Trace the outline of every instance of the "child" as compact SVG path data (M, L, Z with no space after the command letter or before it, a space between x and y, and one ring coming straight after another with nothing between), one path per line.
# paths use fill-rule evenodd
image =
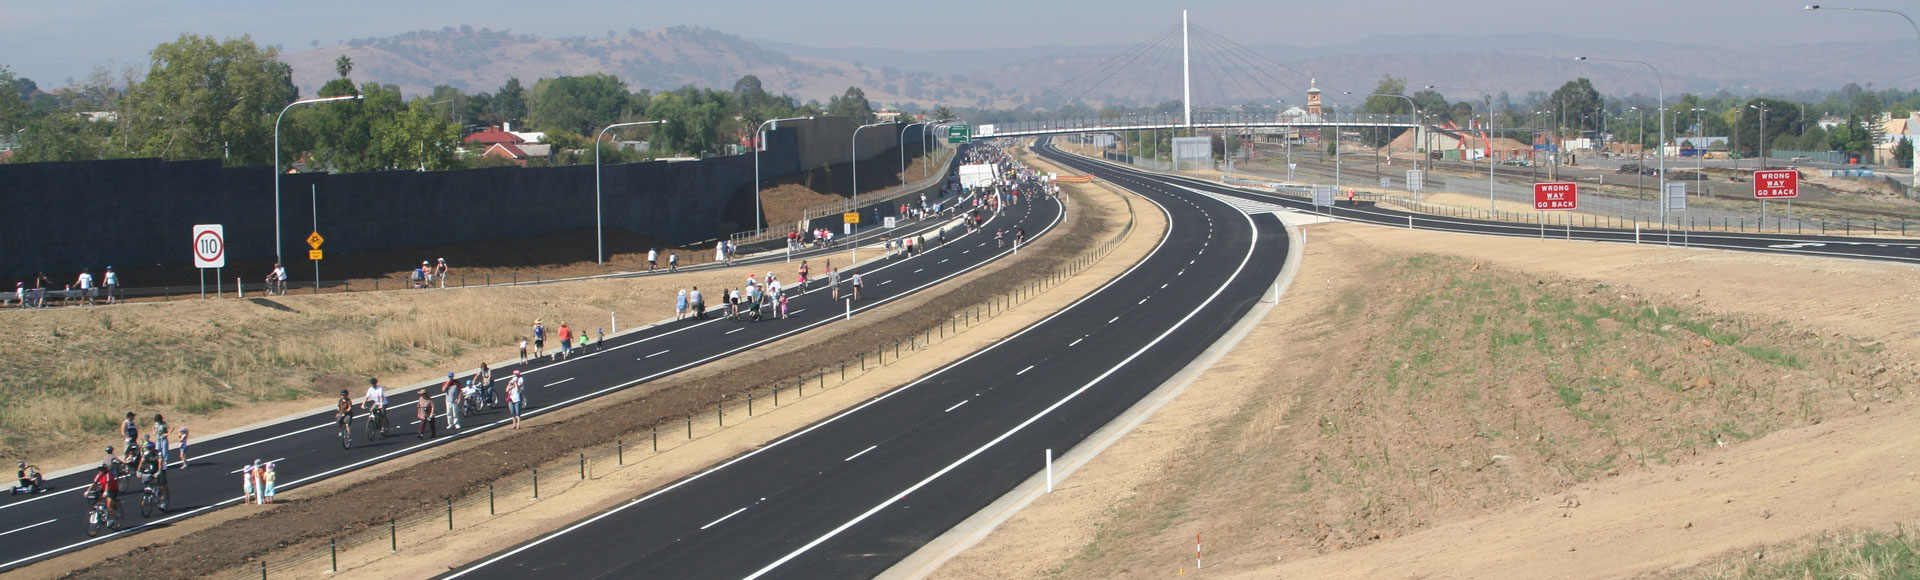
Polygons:
M264 499L262 503L267 504L274 504L276 471L275 470L275 463L269 461L264 468Z
M180 468L185 469L188 465L187 449L188 445L188 428L184 425L178 428L179 439L178 442L179 460L181 464Z
M528 359L528 341L523 337L519 337L519 359L520 363L525 364Z
M583 331L578 338L577 350L585 352L589 343L588 336Z
M782 293L779 297L778 303L779 305L780 318L785 320L788 316L788 294Z
M595 351L598 351L604 347L604 327L597 327L596 330Z
M240 471L243 478L243 503L252 503L254 500L254 477L253 468L250 463L249 465L243 465Z

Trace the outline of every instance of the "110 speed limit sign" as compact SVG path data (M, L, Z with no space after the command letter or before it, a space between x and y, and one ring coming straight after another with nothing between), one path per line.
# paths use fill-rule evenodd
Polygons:
M223 268L226 260L223 228L220 224L193 225L193 243L194 263L199 268Z

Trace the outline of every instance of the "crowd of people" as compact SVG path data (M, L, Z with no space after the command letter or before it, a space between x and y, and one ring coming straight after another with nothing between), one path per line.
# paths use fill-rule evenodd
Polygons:
M109 265L97 280L90 270L82 269L73 282L57 286L44 272L38 273L27 281L16 282L16 287L12 295L0 299L0 304L9 303L20 308L42 308L54 306L56 301L61 305L79 305L114 304L122 299L120 277Z

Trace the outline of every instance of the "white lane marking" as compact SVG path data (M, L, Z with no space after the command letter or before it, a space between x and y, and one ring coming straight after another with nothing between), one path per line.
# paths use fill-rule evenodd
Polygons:
M1136 304L1143 304L1148 300L1147 298L1143 298Z
M1168 284L1164 284L1164 282L1160 288L1160 289L1164 289L1167 288Z
M1191 265L1194 264L1197 259L1195 260L1190 260L1189 264Z
M971 354L913 382L866 401L850 409L739 456L615 507L507 551L447 576L446 580L463 577L478 570L505 560L619 513L628 508L636 506L687 485L791 441L799 439L816 430L856 414L870 406L875 405L924 383L931 377L989 353L1011 339L1019 337L1073 310L1113 287L1135 272L1165 248L1165 244L1174 230L1170 226L1162 231L1162 236L1148 255L1103 285L1071 304L1003 340ZM568 404L641 383L694 366L794 334L828 322L822 320L765 340L755 345L745 346L653 375L637 379L596 392L578 396L558 404L563 407ZM916 290L930 286L982 267L984 263L966 267L962 271L945 276L916 288ZM866 311L901 298L897 296L883 299L858 309ZM1061 222L1061 216L1057 215L1041 232L1050 231ZM1169 221L1172 217L1165 207L1155 203ZM511 419L503 419L487 426L494 427L504 424ZM547 407L528 413L532 415L555 407ZM1 569L19 562L0 564ZM444 440L434 440L426 445L432 445ZM72 547L93 542L87 541ZM28 558L36 559L47 554ZM1005 255L1011 252L1001 252Z
M1113 318L1106 324L1111 324L1115 322L1120 317L1118 316L1117 316Z
M1034 367L1033 365L1029 365L1029 366L1016 373L1016 376L1022 375L1027 372L1033 369Z
M744 328L738 328L733 330L732 330L725 333L723 334L729 335L744 330Z
M698 529L705 530L715 525L744 511L748 507L742 507L726 515L703 526Z
M877 445L875 445L867 448L850 456L843 460L843 462L850 461L860 456L877 448Z
M893 280L890 279L882 282L878 285L883 285L890 284Z
M923 268L921 269L917 269L912 273L919 273L923 271L925 269Z
M648 355L641 360L643 360L647 358L651 358L665 354L671 351L670 349L661 351Z
M950 412L955 409L969 402L969 400L963 400L948 408L944 412Z
M1087 383L989 441L916 483L878 503L873 507L745 577L744 580L752 580L765 576L774 570L891 506L936 480L944 476L1057 410L1128 365L1182 327L1210 305L1241 275L1259 246L1256 235L1254 242L1249 244L1246 255L1227 280L1199 305L1144 346ZM1249 226L1257 232L1258 227L1250 216L1242 214Z
M947 259L942 259L939 263L945 263L949 260Z
M556 386L560 384L574 380L578 377L569 377L569 378L549 383L543 386L543 388Z
M797 310L793 310L789 312L789 315L792 315L801 313L807 310L805 309L799 309Z
M1078 344L1084 340L1084 337L1077 339L1072 342L1068 345L1069 347L1074 346Z
M1182 275L1184 275L1185 269L1182 269L1176 274L1177 276Z
M4 536L10 534L28 529L45 525L57 521L57 519L53 519L19 528L5 532L0 532L0 536Z
M966 250L968 251L962 251L963 255L971 252L969 251L971 250Z

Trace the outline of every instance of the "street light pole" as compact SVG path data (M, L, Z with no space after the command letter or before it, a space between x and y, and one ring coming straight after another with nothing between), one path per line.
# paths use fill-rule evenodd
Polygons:
M1385 94L1375 93L1367 95L1370 97L1390 97L1402 99L1408 102L1413 112L1414 124L1414 132L1413 143L1419 143L1420 127L1420 115L1418 105L1409 97L1404 95L1394 94ZM1391 153L1391 139L1386 143L1387 155L1390 161ZM1376 177L1380 176L1380 169L1376 161ZM1418 162L1416 158L1415 164L1417 169ZM1351 95L1351 92L1345 92L1345 94Z
M665 124L666 120L619 123L607 126L596 134L594 162L595 166L596 238L596 263L604 266L604 236L602 212L602 189L600 149L600 144L608 130L620 127L659 124Z
M280 185L282 172L280 168L280 127L281 121L288 110L297 105L310 104L363 99L362 94L348 95L295 101L286 105L276 118L274 129L274 158L273 156L275 225L274 235L275 241L276 262L284 263L282 252Z
M1464 88L1454 89L1429 85L1427 89L1467 90L1479 93L1483 96L1485 102L1487 118L1486 135L1486 160L1488 164L1489 184L1489 210L1493 211L1497 209L1495 198L1495 169L1493 157L1494 150L1491 140L1495 130L1493 126L1495 118L1490 94L1483 90L1471 88Z
M1666 143L1666 129L1664 91L1664 80L1658 69L1649 63L1643 61L1620 59L1582 57L1576 57L1575 61L1601 61L1637 64L1644 66L1654 72L1659 90L1659 98L1660 150L1656 153L1660 163L1658 183L1659 187L1657 196L1661 212L1663 229L1665 228L1667 207L1665 186L1666 182L1664 147Z
M1914 20L1906 14L1899 11L1882 9L1858 8L1824 7L1820 5L1806 5L1803 10L1811 11L1824 9L1829 10L1839 10L1863 12L1874 12L1898 15L1907 21L1914 30L1917 38L1920 38L1920 25L1916 25ZM1909 190L1909 197L1920 197L1920 154L1915 154L1911 157L1916 162L1910 162L1912 169L1913 183Z
M754 181L755 201L755 232L764 229L760 204L761 200L760 191L760 153L765 147L764 141L765 135L763 130L766 125L780 121L811 120L814 117L799 117L764 120L756 129L756 140L754 144L755 177Z
M853 191L850 198L851 210L856 213L860 211L860 207L858 203L858 174L857 169L858 159L857 152L858 136L860 131L869 128L892 124L894 123L875 123L857 127L852 135L850 146ZM854 264L857 264L857 249L858 243L857 236L858 226L856 222L854 233L849 236L852 246Z
M905 172L906 166L904 143L904 136L913 125L922 125L924 134L924 127L932 122L930 121L922 121L924 122L912 123L907 125L902 128L899 134L898 149L900 160L900 178L904 186L907 175ZM923 134L923 146L926 139Z

